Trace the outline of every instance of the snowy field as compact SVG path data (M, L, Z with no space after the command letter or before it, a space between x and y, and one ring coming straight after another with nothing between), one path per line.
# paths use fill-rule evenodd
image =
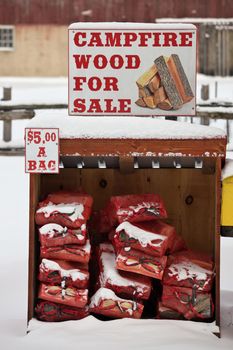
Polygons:
M2 227L0 237L0 279L1 283L0 296L0 339L1 349L17 350L38 349L48 350L53 347L57 349L95 349L108 348L121 350L138 349L142 350L157 349L201 350L216 349L233 349L233 276L232 272L233 262L233 238L221 238L221 302L222 338L220 339L210 333L207 324L181 321L137 320L119 320L107 322L102 322L91 316L81 321L72 321L56 324L43 323L36 321L29 326L31 330L26 336L27 298L27 275L28 239L29 177L24 172L24 157L0 157L0 191L2 199L1 209ZM67 81L64 77L57 80L45 79L45 88L40 88L41 81L35 79L25 90L25 85L29 85L27 79L7 78L0 86L13 85L13 103L42 103L67 103ZM14 121L13 126L13 144L23 145L24 128L29 121ZM37 116L54 115L60 116L65 111L51 110L36 110ZM233 99L232 80L228 82L223 96L228 101ZM225 121L211 121L211 126L216 126L225 130L226 126ZM214 92L214 80L210 88L211 96ZM199 76L199 82L205 81L205 77ZM2 127L0 123L0 133L2 133ZM218 91L224 91L218 86ZM196 119L194 123L200 123Z

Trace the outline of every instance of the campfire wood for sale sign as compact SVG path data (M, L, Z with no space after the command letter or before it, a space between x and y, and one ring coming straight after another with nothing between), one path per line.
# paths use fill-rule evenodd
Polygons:
M196 27L190 24L166 24L108 23L74 23L69 28L69 115L151 115L158 116L163 115L180 116L195 115L196 60Z

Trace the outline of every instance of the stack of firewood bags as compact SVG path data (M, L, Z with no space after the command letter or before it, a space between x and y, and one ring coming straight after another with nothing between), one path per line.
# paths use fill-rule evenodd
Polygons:
M88 294L89 276L88 265L90 257L90 244L87 233L86 225L90 215L93 200L91 196L81 194L73 192L60 192L49 194L45 200L39 203L35 216L35 221L38 226L40 245L40 261L38 278L40 282L38 294L39 301L36 308L37 317L42 320L49 321L58 321L84 318L88 313Z
M40 244L40 250L38 300L36 311L38 319L46 321L52 321L75 320L83 318L91 313L100 317L117 318L129 317L134 318L148 317L147 311L150 310L150 317L196 320L209 320L213 317L214 306L212 296L212 288L214 277L214 264L209 257L189 250L181 236L177 235L174 227L166 223L167 213L162 198L156 194L149 194L112 196L106 208L93 213L89 222L93 200L91 196L83 194L67 192L59 192L48 195L46 199L40 202L36 211L35 219L38 229ZM89 241L90 233L91 245Z
M91 312L115 318L130 317L138 318L142 316L143 306L150 297L151 308L156 304L153 317L180 319L178 318L193 319L211 319L213 312L213 304L211 294L212 285L214 274L214 267L211 259L203 255L197 254L187 249L184 240L176 234L175 228L162 221L167 218L167 213L163 202L160 196L152 194L130 195L112 197L105 210L99 211L99 222L97 212L94 216L94 222L99 231L97 242L101 241L101 231L104 242L106 238L106 231L109 231L108 239L113 243L101 243L96 250L95 259L98 266L95 272L97 276L95 287L95 292L91 300L90 308ZM151 293L154 284L156 280L157 293Z

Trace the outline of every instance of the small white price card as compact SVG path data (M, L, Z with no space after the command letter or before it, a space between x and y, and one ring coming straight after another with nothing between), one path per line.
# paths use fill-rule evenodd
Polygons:
M59 173L59 128L25 128L25 173Z

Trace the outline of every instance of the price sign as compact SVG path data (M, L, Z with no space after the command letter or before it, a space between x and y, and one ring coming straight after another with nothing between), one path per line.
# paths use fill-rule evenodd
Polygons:
M59 173L59 129L55 128L25 128L25 173Z

